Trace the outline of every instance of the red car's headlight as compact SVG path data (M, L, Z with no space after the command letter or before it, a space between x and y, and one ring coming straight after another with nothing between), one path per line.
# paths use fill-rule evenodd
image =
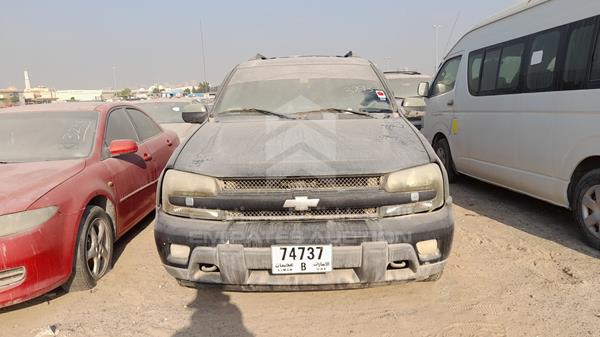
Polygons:
M24 232L33 229L47 221L57 213L59 207L53 206L10 214L0 216L0 237L12 235Z

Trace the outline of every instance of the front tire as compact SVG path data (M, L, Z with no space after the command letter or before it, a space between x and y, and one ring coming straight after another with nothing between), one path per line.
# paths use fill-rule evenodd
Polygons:
M451 183L456 182L458 174L455 169L455 166L453 161L449 144L446 138L442 137L434 141L433 148L440 159L445 168L447 172L449 182Z
M573 210L574 216L587 242L593 247L600 250L600 169L596 169L588 173L579 180L574 190L574 205Z
M107 274L111 268L114 248L114 238L111 220L107 214L102 208L95 206L88 206L85 211L81 221L75 256L75 263L72 277L69 283L65 288L69 291L75 291L88 290L94 288L98 280Z

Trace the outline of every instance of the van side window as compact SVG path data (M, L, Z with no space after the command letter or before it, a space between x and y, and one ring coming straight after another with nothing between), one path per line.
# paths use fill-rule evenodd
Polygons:
M442 67L437 76L432 86L430 97L432 97L444 94L453 90L455 86L457 74L461 59L461 57L457 57L447 61Z
M509 45L503 48L496 88L502 90L516 90L519 86L521 63L522 65L522 56L524 49L524 43L516 43L518 44Z
M471 54L469 59L468 72L468 80L469 90L472 95L478 95L479 91L480 79L481 68L483 59L483 52L477 52Z
M569 38L562 80L563 80L563 89L580 89L585 88L587 80L588 61L591 50L593 48L594 26L593 22L573 24Z
M553 31L541 34L534 38L529 56L527 59L528 62L527 79L526 83L527 89L532 91L545 90L553 88L555 73L557 56L561 35L559 31Z
M600 33L596 42L596 47L594 53L592 65L591 80L600 80Z
M494 90L496 88L497 74L500 57L501 49L500 48L492 50L486 51L485 58L483 64L483 71L481 77L481 90L482 92Z

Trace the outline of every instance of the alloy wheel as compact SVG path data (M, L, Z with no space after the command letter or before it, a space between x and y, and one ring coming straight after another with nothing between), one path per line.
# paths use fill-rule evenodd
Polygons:
M600 238L600 185L596 185L591 187L584 193L583 198L581 205L582 209L582 218L584 223L592 234L596 237Z
M90 224L86 237L86 265L91 276L96 280L100 279L107 271L109 267L112 247L110 237L110 228L108 223L102 219L97 218Z

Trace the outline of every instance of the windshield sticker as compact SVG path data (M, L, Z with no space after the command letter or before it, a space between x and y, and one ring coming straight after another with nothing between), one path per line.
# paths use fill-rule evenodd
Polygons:
M542 63L544 52L543 50L539 50L532 53L531 61L530 65L533 66Z
M385 92L381 90L375 90L376 94L380 101L387 101L387 98Z

